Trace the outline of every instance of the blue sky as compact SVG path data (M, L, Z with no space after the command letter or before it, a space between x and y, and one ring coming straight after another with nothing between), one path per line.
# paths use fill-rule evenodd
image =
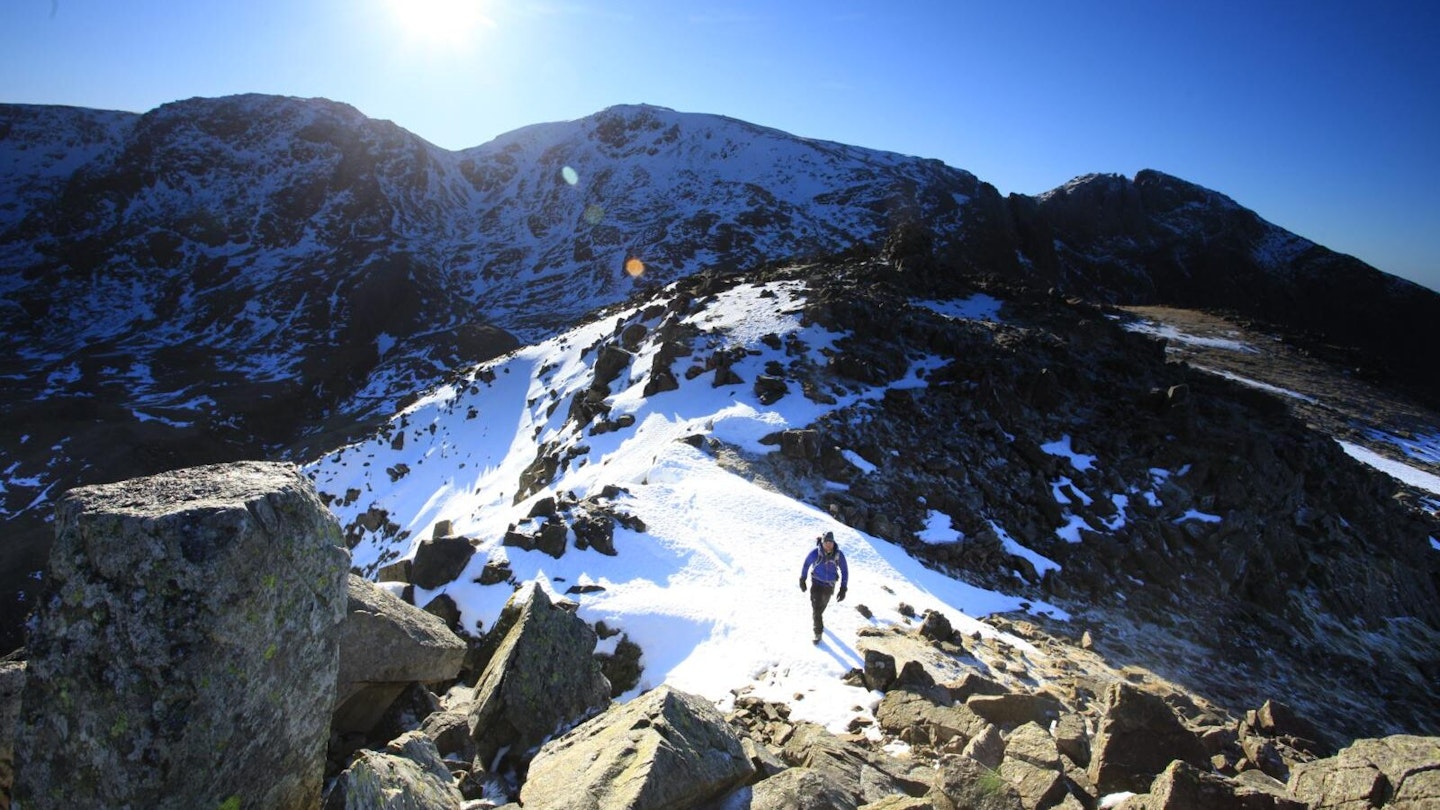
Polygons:
M1432 2L998 2L877 0L686 2L675 1L251 0L240 2L152 0L6 0L0 4L0 101L144 111L176 99L255 92L335 99L395 123L445 148L468 148L526 124L580 118L617 103L651 103L683 111L722 114L800 135L933 158L972 172L1005 192L1039 193L1084 173L1158 169L1222 192L1276 224L1389 272L1440 290L1440 53L1429 40L1440 32L1440 5Z

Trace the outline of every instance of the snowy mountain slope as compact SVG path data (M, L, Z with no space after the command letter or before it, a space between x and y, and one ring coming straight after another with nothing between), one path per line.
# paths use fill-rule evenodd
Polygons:
M860 663L853 644L858 629L904 623L897 606L944 611L961 631L1000 635L973 617L1027 607L1064 617L1063 610L971 586L926 568L894 544L852 529L817 510L726 469L707 447L721 445L763 455L765 435L810 424L822 413L885 393L884 387L838 388L829 404L791 394L767 406L746 385L716 385L713 370L685 380L676 391L644 397L650 353L642 349L617 381L610 417L634 417L633 426L589 436L558 407L589 387L596 346L618 322L660 327L661 313L645 319L633 308L515 353L407 408L385 432L365 443L346 447L305 467L319 489L332 497L343 525L361 526L360 516L381 508L398 532L362 532L352 550L354 564L367 572L413 549L442 520L477 543L477 555L454 584L414 594L419 605L444 592L457 603L468 628L489 627L513 591L509 584L482 586L474 583L485 566L504 559L517 582L536 581L560 595L579 585L580 616L620 630L646 652L641 690L666 682L720 701L733 700L735 689L782 702L803 693L794 716L823 722L842 732L855 713L852 707L873 702L863 689L843 684L841 676ZM802 325L797 302L804 298L798 282L738 285L677 323L700 330L702 344L719 351L758 348L730 369L743 379L755 379L771 363L823 363L836 337L817 324ZM645 526L644 531L617 529L614 556L571 549L558 558L502 545L508 528L525 520L537 500L565 492L582 501L600 497L607 487L620 488L612 503ZM808 601L796 586L801 561L821 532L834 530L848 558L852 584L849 601L831 609L826 642L810 651ZM544 490L514 503L514 485L535 456L536 442L561 450L570 462ZM919 386L928 357L896 386ZM848 608L859 602L872 608L868 618ZM1003 640L1035 653L1027 642L1009 635ZM805 346L799 357L782 346ZM408 471L389 481L402 464Z
M463 172L490 197L479 209L477 235L506 246L482 266L479 280L496 293L495 318L524 339L535 339L587 311L558 301L543 309L530 305L529 283L559 276L576 302L615 302L629 293L633 283L624 271L626 258L644 262L646 280L661 284L704 270L744 268L797 256L818 255L879 242L897 221L922 218L943 235L957 234L962 206L980 190L974 176L936 162L797 137L720 116L688 114L645 105L613 107L581 121L531 126L458 154ZM517 228L517 211L524 211L523 228Z
M1046 653L983 622L992 613L1019 611L1100 632L1115 655L1165 675L1236 711L1280 694L1335 730L1428 728L1437 721L1414 686L1440 661L1440 633L1420 603L1433 602L1434 545L1366 473L1271 404L1191 374L1195 411L1150 415L1140 396L1164 358L1103 321L976 293L961 299L880 299L881 326L863 326L866 293L838 267L821 265L728 284L679 284L542 343L472 369L408 407L375 435L304 466L345 526L355 565L369 576L415 555L438 528L470 539L475 554L453 580L411 594L418 605L454 604L460 629L476 634L491 625L515 586L532 581L578 602L581 617L617 629L644 651L640 689L666 681L723 703L742 693L790 703L796 715L842 729L871 710L869 697L839 677L859 663L856 636L935 608L962 628L1013 646L1036 665L1021 678L1046 668ZM801 559L823 530L835 531L852 564L851 599L830 609L825 640L817 651L808 642L808 603L795 584ZM1393 662L1378 693L1333 663L1378 654ZM1366 591L1370 569L1413 574L1391 580L1392 594ZM869 348L894 359L891 371L877 376L858 358ZM1069 369L1048 395L1034 383L1068 355ZM596 543L596 519L614 529L609 543ZM871 327L891 330L888 343L864 334ZM1134 355L1111 354L1110 339L1131 347ZM1043 358L1028 341L1052 346ZM1310 513L1323 502L1335 515Z

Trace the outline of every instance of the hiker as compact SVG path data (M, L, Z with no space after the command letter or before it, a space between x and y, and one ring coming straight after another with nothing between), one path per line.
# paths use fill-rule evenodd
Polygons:
M837 603L843 601L846 595L848 582L848 568L845 556L836 543L832 532L826 531L816 542L816 548L810 551L804 561L799 583L802 592L807 591L807 574L810 581L810 598L812 609L814 643L819 644L824 628L822 616L838 583Z

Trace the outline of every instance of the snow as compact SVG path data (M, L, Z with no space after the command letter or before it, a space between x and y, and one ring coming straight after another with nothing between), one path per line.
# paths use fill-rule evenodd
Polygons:
M1061 439L1041 445L1041 449L1048 454L1068 458L1074 468L1079 471L1085 471L1093 468L1097 457L1078 453L1071 448L1071 439L1070 435L1064 435Z
M580 618L617 628L643 649L643 680L621 700L663 683L704 696L725 710L739 693L790 704L792 715L843 733L856 716L871 716L880 695L843 683L843 674L863 663L856 636L865 627L910 624L900 607L943 611L960 633L979 633L1040 656L1029 643L985 624L987 614L1027 609L1069 619L1054 606L972 586L925 567L898 546L840 523L812 505L787 497L720 464L716 442L753 455L777 451L760 440L778 430L808 426L827 411L881 397L885 390L829 390L837 404L819 404L794 391L769 406L759 403L750 384L714 387L714 371L685 378L686 357L674 364L680 390L642 396L653 359L643 350L612 384L609 419L634 416L633 427L601 433L577 433L566 417L572 397L589 384L596 343L614 334L616 319L638 319L638 311L627 311L489 363L494 381L482 383L479 374L437 389L398 415L390 430L405 434L401 450L389 432L340 450L305 467L320 490L339 497L352 488L364 496L332 505L344 526L375 504L407 532L398 545L369 535L354 548L352 563L361 568L380 563L388 549L405 554L441 520L452 520L454 531L479 542L468 569L446 587L414 594L421 607L443 591L455 601L466 627L490 627L513 592L506 585L480 586L475 581L487 561L506 559L516 580L577 602ZM722 293L688 319L702 331L692 361L713 349L745 345L762 351L736 360L733 370L750 381L770 362L824 362L824 353L841 335L801 321L796 304L798 286L779 284L743 285ZM558 493L596 497L608 485L624 488L611 506L644 522L644 532L615 527L615 557L571 547L559 558L500 544L508 527L525 519L536 499ZM819 645L811 644L809 600L797 585L804 557L823 531L834 532L851 571L847 600L826 610L826 634ZM549 488L514 504L514 486L542 442L570 457ZM1003 543L1042 571L1057 567L992 524ZM946 516L932 512L929 538L936 542L964 541ZM875 469L854 453L847 455L862 473ZM780 337L782 349L770 350L760 337ZM578 585L597 585L601 590L567 593ZM936 362L927 357L913 360L914 369ZM873 618L861 616L856 605L867 605ZM390 480L400 463L410 472ZM700 447L679 440L699 435Z
M926 528L917 534L918 539L927 544L934 545L942 545L962 542L965 538L962 532L952 527L952 521L949 515L935 510L930 510L927 517Z
M1182 515L1172 521L1177 524L1191 520L1208 523L1218 523L1224 519L1220 516L1207 513L1192 509L1187 511Z
M1166 339L1173 342L1250 354L1259 354L1258 350L1242 341L1228 338L1203 337L1183 332L1174 326L1147 320L1124 323L1125 330Z
M1394 461L1364 447L1344 441L1339 441L1340 446L1350 456L1402 482L1440 496L1440 477L1400 462Z
M1227 371L1215 369L1196 364L1196 368L1239 383L1249 387L1312 404L1319 403L1316 398L1292 390L1255 380Z
M918 305L929 309L945 317L952 319L962 319L986 321L996 323L1003 323L999 315L1002 304L998 299L982 293L978 293L968 298L948 301L920 300L913 302Z

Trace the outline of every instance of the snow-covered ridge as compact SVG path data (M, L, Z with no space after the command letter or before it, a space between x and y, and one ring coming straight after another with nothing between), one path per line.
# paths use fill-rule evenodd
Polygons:
M491 625L512 589L473 583L486 564L505 559L518 581L537 581L561 595L577 585L580 616L621 630L645 651L641 690L666 682L726 704L738 691L793 703L795 715L841 729L874 698L839 677L861 663L854 643L861 627L904 623L897 604L944 611L963 632L998 635L977 617L1021 608L1022 599L970 586L924 567L901 549L725 469L711 448L722 445L758 455L775 451L759 440L782 429L806 426L828 411L883 394L883 389L835 392L835 403L820 404L795 392L767 406L748 385L714 385L715 371L685 377L677 390L644 396L655 345L646 344L612 386L610 419L633 416L633 427L603 433L579 431L567 417L569 399L591 385L597 345L616 333L618 324L658 327L660 318L628 309L492 363L414 403L382 434L305 467L319 489L337 500L335 510L345 525L376 507L403 530L398 538L371 531L353 550L355 565L367 569L412 550L439 520L451 521L454 532L477 540L477 555L452 584L414 595L419 605L445 592L460 608L465 626ZM730 368L751 381L772 363L820 362L839 335L798 317L800 284L780 282L761 285L741 284L710 299L681 322L698 330L698 349L757 348ZM559 558L502 545L507 527L524 520L537 499L564 492L580 499L595 497L608 486L622 489L616 506L644 522L645 531L616 528L614 557L572 548ZM848 603L829 612L827 639L818 649L810 645L808 602L796 585L802 559L823 531L834 531L848 557L852 580ZM515 504L515 484L541 444L570 459L545 489ZM853 603L869 605L873 619L848 609ZM1055 607L1037 603L1031 608L1064 617ZM1036 654L1023 639L1004 639Z

